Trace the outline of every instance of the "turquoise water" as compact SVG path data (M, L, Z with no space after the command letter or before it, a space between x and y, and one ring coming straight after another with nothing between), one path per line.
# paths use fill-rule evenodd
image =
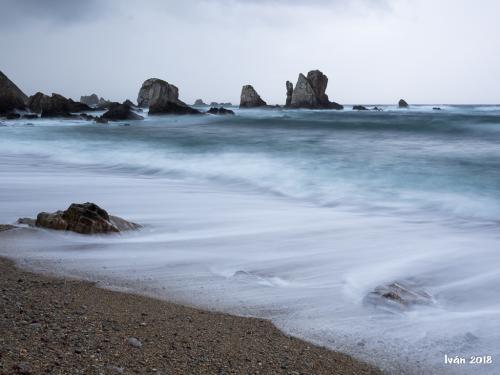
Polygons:
M500 274L496 271L500 260L500 106L441 106L442 111L433 111L431 106L419 106L407 111L385 106L382 112L322 111L238 110L235 117L156 117L140 122L118 123L104 126L81 121L41 120L4 121L0 129L0 222L14 222L18 216L33 216L37 211L62 209L74 201L94 200L111 212L147 224L143 232L110 238L86 238L43 231L27 234L21 239L9 234L0 251L13 257L57 262L59 270L137 288L149 288L151 293L204 307L271 318L283 330L373 362L395 373L428 373L430 368L440 372L493 373L500 371L496 365L458 368L443 365L444 354L500 355ZM401 312L388 311L365 303L365 297L378 286L395 281L411 281L432 295L434 304Z

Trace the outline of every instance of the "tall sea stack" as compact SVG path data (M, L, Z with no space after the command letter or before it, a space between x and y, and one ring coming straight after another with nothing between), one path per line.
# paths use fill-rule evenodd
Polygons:
M28 98L4 73L0 71L0 114L6 114L17 109L21 110L25 108L25 104Z
M252 85L244 85L242 89L240 100L240 108L249 108L262 107L268 105L260 96L253 87Z
M300 72L295 89L291 83L287 82L287 107L292 108L323 109L334 109L339 110L343 109L343 106L335 102L330 102L328 96L325 92L328 84L328 77L318 70L308 72L307 77Z

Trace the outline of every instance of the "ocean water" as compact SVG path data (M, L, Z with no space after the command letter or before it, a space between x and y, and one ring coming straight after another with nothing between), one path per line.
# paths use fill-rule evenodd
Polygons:
M63 209L73 202L93 201L114 214L145 225L141 231L119 235L87 237L75 234L29 229L1 233L0 252L30 267L99 281L103 286L136 291L200 307L269 319L286 332L358 357L395 374L500 374L500 106L441 106L442 111L433 111L431 106L418 106L406 111L383 105L383 112L275 110L236 110L237 116L154 117L144 121L101 125L75 120L5 120L0 125L0 223L14 223L18 217L35 217L37 212ZM399 309L397 304L369 298L377 287L397 282L429 295L428 303ZM445 365L445 356L493 356L493 364Z

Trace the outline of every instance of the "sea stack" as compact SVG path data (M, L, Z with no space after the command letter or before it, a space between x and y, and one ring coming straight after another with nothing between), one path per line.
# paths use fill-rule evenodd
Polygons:
M252 85L244 85L242 89L240 100L240 108L249 108L262 107L268 105L260 96L253 87Z
M328 95L325 94L328 82L328 77L318 70L313 70L308 73L307 77L300 73L295 88L292 87L292 93L290 101L289 98L289 87L292 86L287 84L287 107L292 108L323 109L334 109L339 110L343 109L343 106L337 103L329 101Z
M286 81L286 102L286 107L288 107L291 105L293 92L293 83L289 81Z
M76 102L71 99L66 98L58 93L53 93L51 97L40 92L38 92L27 100L27 107L34 113L40 113L42 117L71 117L73 113L93 110L85 104L80 102Z
M403 99L400 99L398 103L398 107L402 109L406 109L409 108L409 104Z
M0 114L6 114L10 112L17 110L15 109L21 110L25 109L25 104L28 98L4 73L0 71Z
M85 95L80 97L80 102L85 104L89 106L96 106L99 102L99 98L95 93L90 95L85 96Z
M179 100L179 91L176 86L160 79L152 78L144 82L139 92L137 101L139 107L149 107L149 114L200 114L201 112L188 106L187 104Z

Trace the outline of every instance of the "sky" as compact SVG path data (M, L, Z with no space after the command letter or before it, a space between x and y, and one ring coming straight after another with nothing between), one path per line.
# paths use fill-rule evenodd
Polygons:
M95 93L111 100L136 99L141 83L148 78L161 78L179 87L180 98L190 104L198 97L206 101L238 103L242 85L251 83L268 104L284 104L286 95L285 82L289 80L295 83L299 74L318 68L330 78L327 93L331 99L344 104L392 104L403 98L414 104L478 103L500 104L500 0L184 0L180 1L168 0L0 0L0 69L28 95L41 91L47 93L55 92L76 99L85 94Z

